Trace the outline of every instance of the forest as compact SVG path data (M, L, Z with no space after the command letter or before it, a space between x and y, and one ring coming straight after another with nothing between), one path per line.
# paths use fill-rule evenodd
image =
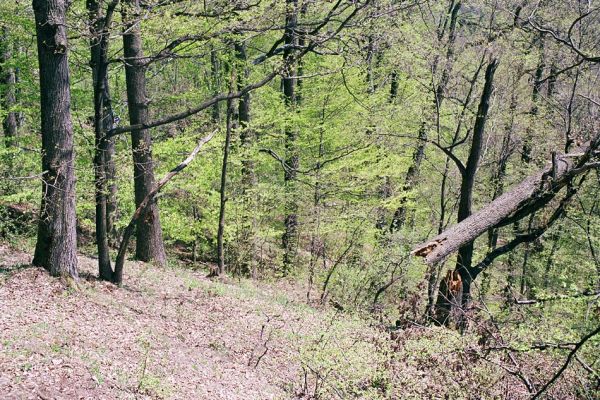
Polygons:
M600 388L600 2L585 0L0 0L0 399L599 399Z

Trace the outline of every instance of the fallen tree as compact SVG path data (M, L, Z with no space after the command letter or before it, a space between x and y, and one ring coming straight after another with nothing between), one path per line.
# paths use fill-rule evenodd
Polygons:
M467 244L473 241L488 230L508 225L542 208L550 202L559 191L579 175L593 168L599 167L600 163L593 161L600 143L600 134L573 153L561 155L553 153L552 160L541 170L529 176L513 188L464 220L452 226L427 242L418 245L412 250L411 254L424 258L427 264L432 265L438 263Z

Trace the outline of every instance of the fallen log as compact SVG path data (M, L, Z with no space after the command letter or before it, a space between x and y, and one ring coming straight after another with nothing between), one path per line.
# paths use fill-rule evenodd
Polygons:
M541 170L527 177L520 183L464 220L452 226L437 236L426 242L418 245L412 250L411 254L424 258L427 264L432 265L439 262L466 244L471 242L490 229L504 226L522 218L543 207L565 186L576 176L592 168L599 167L600 163L591 161L600 143L600 136L596 138L573 153L561 155L553 154L552 160Z

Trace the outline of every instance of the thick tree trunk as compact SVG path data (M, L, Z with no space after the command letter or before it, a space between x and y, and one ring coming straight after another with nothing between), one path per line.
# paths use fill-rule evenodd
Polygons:
M122 17L125 22L126 30L123 35L128 108L130 124L135 125L139 124L143 125L149 123L148 100L146 96L146 79L140 27L139 0L126 0L127 10ZM146 209L136 225L136 258L147 262L152 261L160 265L166 265L166 257L162 235L158 206L156 202L152 202ZM135 203L137 208L154 187L155 183L153 162L151 149L152 143L149 129L140 129L131 131L134 169Z
M14 144L18 128L18 122L17 113L11 110L16 104L16 73L14 68L7 66L2 66L10 61L12 57L11 44L8 37L8 30L4 26L0 35L0 81L5 87L4 92L0 94L3 108L8 111L6 116L2 122L5 139L5 144L7 148Z
M70 109L69 69L67 55L67 36L65 16L67 9L67 0L33 0L34 7L40 75L42 151L42 162L43 178L41 207L36 246L33 264L49 270L52 275L59 275L77 278L77 255L75 197L75 182L73 144L73 134Z
M298 208L295 182L299 165L299 158L296 140L298 131L290 124L286 122L285 137L285 144L287 156L286 161L290 168L285 170L284 178L286 191L285 218L285 230L282 239L284 253L283 260L283 274L289 273L295 265L298 242ZM296 110L296 97L295 88L296 84L294 51L290 47L297 42L295 32L297 21L297 0L286 0L286 26L284 36L284 44L287 46L283 56L286 67L282 84L285 104L291 112Z

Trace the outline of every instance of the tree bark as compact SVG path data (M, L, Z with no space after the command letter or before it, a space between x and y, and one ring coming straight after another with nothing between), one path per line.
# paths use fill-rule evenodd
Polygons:
M8 29L4 26L0 35L0 82L5 85L5 91L1 95L2 106L7 111L7 115L2 122L5 139L5 144L7 148L13 146L17 135L18 123L17 113L11 110L16 104L16 73L14 68L3 64L9 63L12 57L11 45L8 35Z
M485 77L485 82L480 102L477 113L469 155L462 176L458 211L457 222L461 222L470 216L472 212L472 204L473 190L481 152L483 144L483 139L493 87L494 76L498 63L494 58L489 64L486 70ZM461 247L459 250L456 268L462 280L462 302L464 306L470 302L470 288L472 279L469 272L472 264L473 248L474 242L470 241Z
M65 16L67 9L67 0L33 0L35 18L39 66L42 145L42 165L43 175L41 207L36 246L33 264L49 270L51 274L77 278L77 258L74 157L73 150L73 134L70 110L70 78L67 54L67 34Z
M256 196L249 190L257 184L254 161L249 153L249 149L254 143L256 139L256 135L250 124L250 93L248 92L239 98L238 105L238 121L240 128L240 138L242 149L244 156L242 160L242 193L245 204L245 211L242 218L241 237L242 247L248 255L243 258L241 267L247 273L251 273L253 277L256 275L255 250L255 234L257 221L254 210L257 204ZM237 72L238 78L238 84L237 91L242 90L249 77L248 62L245 43L235 42L235 49L236 58L238 62L239 72Z
M113 181L113 188L109 189L107 185L110 174L114 180L114 162L112 158L114 151L114 140L106 138L107 133L113 128L114 120L110 99L108 83L108 59L107 55L109 34L108 30L116 2L109 4L105 15L97 0L87 0L91 38L90 42L91 62L94 90L93 96L94 104L95 153L94 160L96 211L96 238L98 253L99 275L100 279L112 280L113 271L111 265L109 250L109 236L112 225L109 209L115 210L115 206L109 207L109 198L115 200L116 188Z
M217 240L218 268L215 275L223 275L225 271L224 234L225 226L225 211L227 199L226 196L227 172L227 167L232 131L232 122L234 110L233 109L234 105L233 100L227 100L226 121L226 134L222 162L220 188L220 204L218 228Z
M285 144L287 155L286 163L291 167L285 170L284 179L286 191L285 210L285 229L282 239L284 253L283 260L283 273L288 274L293 268L296 261L296 257L298 242L298 207L295 188L295 182L299 165L299 156L296 142L297 136L297 130L290 124L286 122L285 135ZM295 71L295 56L292 48L296 41L297 7L297 0L286 0L286 25L284 35L284 44L286 48L283 55L285 66L284 77L282 81L284 101L289 110L293 112L296 108L296 97L295 88L296 84Z
M148 101L146 94L146 81L140 24L140 0L126 0L123 15L126 29L123 35L128 108L130 124L135 125L139 124L143 126L149 122ZM144 214L136 224L136 259L147 262L152 261L160 265L166 265L166 255L162 235L158 206L156 202L152 202L145 210ZM135 203L138 208L155 185L154 168L151 149L152 143L149 129L140 129L131 131L134 169Z
M427 264L436 264L464 245L472 241L490 229L507 225L526 216L543 207L554 198L555 194L576 176L599 165L589 161L599 147L600 139L597 137L575 153L563 155L557 155L554 163L548 163L545 168L527 177L520 183L464 220L452 226L432 239L413 248L412 254L424 258Z

